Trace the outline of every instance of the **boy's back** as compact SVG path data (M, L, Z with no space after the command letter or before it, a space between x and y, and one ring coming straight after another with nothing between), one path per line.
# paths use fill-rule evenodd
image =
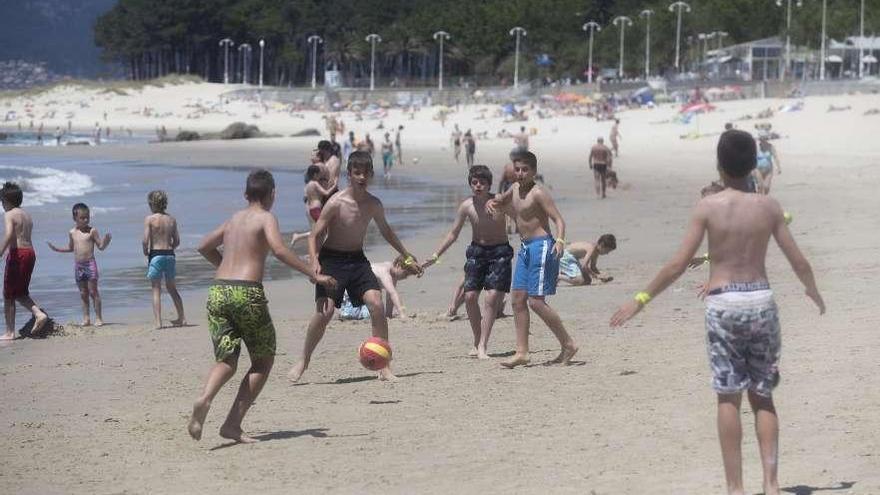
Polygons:
M149 226L149 235L150 249L157 250L167 250L174 249L175 245L175 238L177 230L175 218L170 215L162 213L155 213L147 216L147 222Z
M770 237L776 234L779 227L783 222L783 212L777 201L766 196L747 193L731 189L727 189L719 193L702 199L697 208L696 217L703 220L708 234L708 243L711 256L709 290L738 282L762 282L767 281L765 258Z
M17 207L5 213L6 217L10 220L12 224L13 234L11 242L9 246L10 249L17 248L32 248L31 238L33 223L31 215L21 208Z
M257 208L247 208L234 214L223 226L223 258L215 277L216 279L258 281L262 281L265 262L269 248L264 231L265 223L277 221L271 213Z

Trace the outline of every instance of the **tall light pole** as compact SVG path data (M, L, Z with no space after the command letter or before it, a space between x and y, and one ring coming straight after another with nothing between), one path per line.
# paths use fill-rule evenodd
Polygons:
M316 89L316 66L317 44L323 43L323 39L317 35L312 35L307 38L307 43L312 44L312 78L311 85L312 89Z
M820 45L820 80L825 80L826 46L826 10L827 4L826 0L822 0L822 29Z
M613 19L612 23L620 28L620 58L618 75L622 80L624 73L624 52L625 28L628 26L632 26L632 20L626 16L619 16Z
M260 62L259 66L260 70L259 77L259 87L262 88L263 86L264 61L264 52L265 42L264 38L259 40L260 52Z
M706 64L706 54L708 41L712 34L702 33L698 33L697 36L698 40L702 43L702 48L701 50L698 42L698 52L700 56L700 72L702 75L703 68Z
M593 48L593 39L595 31L601 31L601 27L596 21L589 21L582 25L582 31L589 32L588 51L588 83L593 83L593 66L592 62Z
M791 53L790 32L791 24L791 14L792 0L786 0L787 5L786 24L786 47L785 66L780 73L780 80L784 82L786 72L790 69ZM796 2L797 7L802 7L804 1L798 0ZM776 0L776 4L781 7L783 3L783 0Z
M510 35L515 37L515 55L514 78L514 89L518 88L518 60L519 56L520 36L526 36L527 32L524 28L517 26L510 30Z
M645 9L640 12L638 16L646 18L646 30L645 53L645 79L647 80L650 76L650 18L655 12L650 9Z
M234 45L234 41L229 38L225 38L219 41L219 46L224 47L224 84L228 84L229 82L228 61L229 63L228 53L229 47Z
M682 11L687 12L691 12L690 6L686 3L682 1L677 1L669 5L669 11L672 12L677 10L676 41L675 68L680 70L680 45L681 35Z
M250 56L252 49L251 45L247 43L242 43L244 44L239 45L238 50L242 55L242 84L248 84L249 76Z
M377 34L373 33L374 34L370 34L366 37L366 41L371 44L371 61L370 84L370 91L373 91L375 87L374 71L375 61L375 47L377 43L382 41L381 37Z
M864 40L864 27L865 5L865 1L861 0L860 7L860 28L859 51L859 79L863 78L864 74Z
M432 38L439 42L439 57L438 88L439 92L443 90L443 48L444 40L447 40L451 38L450 34L446 32L441 30L434 33Z

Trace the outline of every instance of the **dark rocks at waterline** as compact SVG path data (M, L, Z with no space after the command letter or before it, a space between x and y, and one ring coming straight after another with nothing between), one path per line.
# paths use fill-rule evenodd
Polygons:
M314 128L308 128L290 135L293 137L306 137L321 136L320 132Z
M194 131L189 131L183 130L178 133L174 141L197 141L201 139L199 133Z
M8 136L8 134L6 133L0 132L0 141L3 141L7 140Z
M219 135L220 139L228 140L231 139L247 139L251 138L268 137L261 132L257 126L248 124L241 122L235 122L226 127Z
M75 140L71 141L68 141L64 144L67 146L88 146L92 144L89 141L85 140Z

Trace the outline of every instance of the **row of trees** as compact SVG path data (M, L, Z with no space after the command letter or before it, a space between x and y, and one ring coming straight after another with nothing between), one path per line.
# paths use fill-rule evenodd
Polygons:
M616 67L619 54L619 30L609 23L617 15L628 15L635 22L626 32L626 71L635 75L642 70L646 22L637 15L642 9L652 9L656 13L651 19L652 66L663 72L673 68L675 36L675 15L667 9L671 0L260 0L122 0L95 23L95 39L106 59L125 64L132 79L145 79L173 73L196 74L213 81L223 80L223 50L217 43L225 37L253 46L251 74L256 74L259 57L258 40L265 40L265 82L270 85L303 85L311 78L311 49L306 40L312 33L322 36L325 42L318 47L319 78L325 63L336 62L350 85L364 85L370 74L370 45L364 40L368 33L378 33L384 41L377 46L376 74L380 81L398 80L403 84L432 84L436 76L438 47L431 34L442 29L453 37L444 44L444 75L453 82L461 77L484 83L498 83L510 78L513 70L513 40L508 31L514 26L523 26L528 32L521 47L521 78L545 76L583 78L587 55L586 37L580 25L594 19L604 27L595 37L594 66ZM691 0L692 12L683 16L682 53L685 58L697 56L698 50L688 48L686 39L700 32L723 31L729 33L726 44L784 34L785 1L780 9L773 0ZM792 43L816 47L820 44L821 0L805 0L802 8L793 8ZM828 0L828 37L840 39L858 32L859 0ZM880 0L866 0L866 34L880 24ZM239 53L231 49L230 59Z

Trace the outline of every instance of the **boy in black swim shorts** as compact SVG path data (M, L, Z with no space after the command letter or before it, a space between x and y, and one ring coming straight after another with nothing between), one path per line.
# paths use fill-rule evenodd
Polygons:
M381 288L363 251L364 240L368 226L373 220L386 241L404 257L404 263L421 274L422 270L412 255L407 251L386 221L383 205L380 200L366 190L374 174L371 155L363 151L356 151L350 154L347 167L349 182L348 187L334 195L328 200L312 230L308 241L313 274L328 274L337 279L338 283L334 290L316 289L316 311L309 323L301 361L292 368L288 376L292 380L297 382L308 366L312 355L335 311L342 304L343 292L347 291L354 306L366 305L371 313L372 335L388 340L388 327L381 296ZM379 371L379 378L384 380L395 379L389 366Z
M492 180L491 170L484 165L475 165L469 170L468 181L474 195L464 200L459 206L456 218L451 229L438 249L423 266L427 267L437 262L442 254L456 241L466 220L470 222L472 229L472 242L466 251L466 255L464 287L466 308L474 337L473 346L470 355L483 359L488 359L487 344L500 305L511 286L513 249L508 242L504 215L493 216L486 212L486 202L495 197L490 191ZM486 295L482 312L479 304L479 295L485 289Z

